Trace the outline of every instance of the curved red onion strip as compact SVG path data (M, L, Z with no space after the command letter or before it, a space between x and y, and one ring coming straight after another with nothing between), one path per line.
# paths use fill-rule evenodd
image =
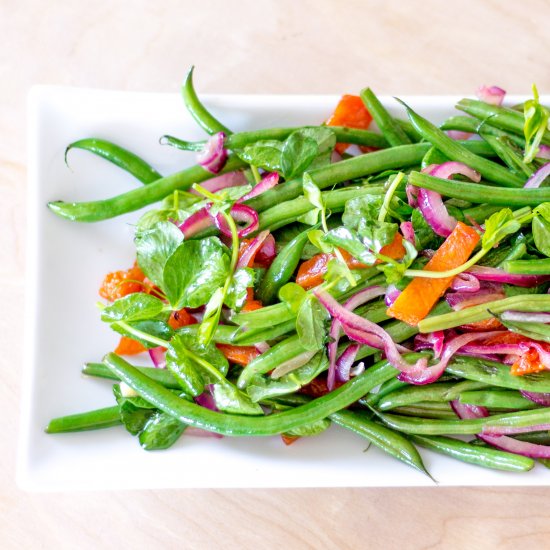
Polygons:
M235 268L252 267L256 255L259 251L269 234L269 230L264 230L257 235L250 243L245 251L240 257Z
M236 171L227 173L208 180L200 184L203 188L213 193L215 193L226 188L241 186L247 184L246 177L242 171ZM189 192L196 195L201 196L199 192L191 188Z
M431 333L425 334L419 334L415 337L414 344L414 350L419 351L425 349L432 349L434 354L434 359L439 359L443 350L444 344L444 340L445 336L443 331L436 331Z
M270 234L264 241L263 245L261 247L258 251L255 257L253 261L263 267L269 267L274 260L277 254L276 249L276 245L274 237Z
M509 435L550 430L550 423L534 425L518 427L508 426L488 426L483 428L482 433L484 435L495 435L493 436Z
M541 184L545 181L548 176L550 176L550 162L546 163L533 174L527 181L524 186L525 189L532 189L539 188Z
M550 160L550 146L544 144L540 144L539 147L538 153L536 155L537 158L547 159Z
M259 195L278 184L279 178L279 174L276 172L271 172L264 176L259 183L254 186L251 191L242 197L238 202L243 202L249 199Z
M454 277L450 288L455 291L464 292L475 292L479 291L481 286L479 281L474 275L467 273L462 273Z
M391 306L399 296L401 292L394 284L390 284L387 288L385 295L385 299L384 300L387 307Z
M481 85L476 92L476 96L482 101L486 103L499 106L502 105L506 92L501 88L497 86L489 86Z
M404 238L412 244L415 245L416 241L415 233L412 222L410 221L405 221L400 224L400 230Z
M528 392L530 391L520 390L520 392L525 398L530 400L538 404L546 407L550 407L550 393Z
M186 239L187 239L193 236L212 225L213 221L206 207L204 207L194 213L181 223L177 225Z
M258 213L250 207L243 204L234 204L231 209L230 214L236 222L245 222L245 227L238 230L238 235L239 239L244 237L257 230L259 224ZM214 221L217 227L224 236L231 237L231 231L222 213L217 213L214 217Z
M550 281L550 275L534 275L512 274L501 269L484 266L480 266L474 265L465 272L475 276L478 280L504 283L522 287L532 287L537 286L545 282Z
M356 356L360 348L360 344L350 344L340 356L336 362L336 377L337 381L342 382L347 382L350 378L350 372Z
M226 136L224 132L218 132L210 137L207 141L204 148L197 156L197 162L205 169L212 173L217 173L224 167L228 155L227 151L224 147L224 141Z
M446 295L446 300L449 305L455 311L460 311L466 308L506 298L504 292L496 292L491 289L483 289L475 293L464 293L460 292L450 293Z
M163 369L166 368L166 362L165 355L166 349L161 346L149 349L148 352L153 363L156 369L157 368Z

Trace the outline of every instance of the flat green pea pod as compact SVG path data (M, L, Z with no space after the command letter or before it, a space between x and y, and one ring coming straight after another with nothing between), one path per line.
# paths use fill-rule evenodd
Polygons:
M67 154L72 149L80 149L88 151L107 160L122 169L129 173L144 184L148 184L162 178L162 175L146 162L134 153L115 144L106 140L95 138L86 138L72 143L65 149L65 161L67 164Z
M279 289L290 280L299 263L303 249L308 240L308 234L311 229L309 228L299 234L286 245L279 253L265 274L261 282L257 292L258 298L266 305L272 303L277 296Z
M518 472L529 471L534 467L535 463L533 459L515 454L497 450L493 448L488 448L478 447L460 440L443 436L429 436L409 435L409 438L415 443L421 446L447 456L472 464L492 469L507 471Z

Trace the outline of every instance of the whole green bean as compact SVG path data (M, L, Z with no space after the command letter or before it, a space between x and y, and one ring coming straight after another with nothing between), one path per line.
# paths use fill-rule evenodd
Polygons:
M219 132L223 132L228 135L232 132L216 119L204 106L199 99L195 91L193 83L193 76L194 66L192 66L188 72L182 87L182 96L186 107L193 118L207 133L212 134Z
M543 431L541 432L536 432L520 434L514 435L513 437L521 441L525 441L538 444L545 445L550 445L550 431Z
M441 130L424 118L419 115L409 107L403 103L407 110L409 118L414 126L421 135L434 146L440 150L448 157L452 160L462 162L477 171L486 179L507 187L522 187L525 182L525 178L519 177L500 165L479 156L471 152L465 147L458 142L449 137Z
M114 406L52 419L45 429L46 433L52 434L56 433L86 431L91 430L106 428L121 424L119 406Z
M171 372L166 369L159 369L151 367L134 367L156 382L170 389L181 389L181 387L174 377ZM86 363L82 369L82 373L86 375L103 378L114 380L119 380L119 378L109 369L102 363Z
M484 129L480 131L480 136L492 147L496 154L510 170L521 177L525 176L528 178L533 174L534 170L523 162L523 157L517 153L503 137L497 137L487 132Z
M369 88L365 88L360 92L360 96L365 106L372 116L386 140L392 147L409 144L411 141L399 124L395 122L393 118L381 103L373 91Z
M503 269L508 272L515 274L538 275L550 275L550 258L544 258L546 259L528 260L521 260L507 261L503 263ZM546 188L550 197L550 187Z
M490 125L519 135L523 135L525 121L523 113L503 107L495 105L491 105L482 101L465 98L456 103L456 108L469 114L481 120L487 120ZM550 131L546 130L542 139L542 143L550 145Z
M97 201L73 203L58 201L49 202L48 207L59 216L73 221L86 222L96 222L137 210L145 206L161 200L177 189L183 190L188 189L195 183L200 183L215 176L211 173L197 165L160 179L154 182L111 198ZM245 163L236 157L230 157L221 173L231 172L244 167Z
M538 408L537 404L523 397L518 391L508 390L490 390L486 391L466 391L460 394L459 399L460 403L482 406L490 408L513 409L520 410Z
M431 419L440 419L438 420L453 419L457 417L450 406L446 403L421 402L413 405L397 407L391 411L400 415Z
M489 217L494 213L502 209L502 205L480 204L463 210L464 220L473 220L481 224Z
M480 121L475 118L467 116L454 116L447 119L439 128L446 131L451 130L466 132L478 134L481 128L488 134L493 136L500 137L504 136L509 138L521 147L525 147L525 139L521 136L511 133L506 132L495 127L491 126L491 119Z
M104 363L123 381L150 403L159 409L187 424L220 434L233 436L248 435L267 436L286 432L299 426L320 420L352 404L375 387L395 375L396 370L385 360L371 367L366 371L328 394L296 408L267 416L249 416L228 414L212 411L180 398L172 392L149 378L116 354L110 353L104 357ZM411 359L419 354L411 354Z
M68 152L72 149L80 149L88 151L107 160L137 178L141 183L148 184L162 178L162 175L158 173L155 169L137 155L122 147L106 140L95 138L86 138L72 143L65 149L65 163L67 159Z
M431 436L409 435L409 438L415 443L423 447L465 462L488 468L507 471L518 472L531 470L535 463L533 459L519 455L498 450L491 448L486 448L477 447L457 439L441 436Z
M277 296L279 289L290 280L300 261L303 248L308 241L308 235L311 229L309 228L300 233L286 245L278 254L261 280L257 293L259 299L265 304L270 304Z
M359 399L359 403L364 406L369 406L373 407L377 405L382 398L391 393L405 387L410 385L406 382L402 382L396 377L382 384L376 393L372 392L360 400Z
M168 145L180 150L189 151L199 152L203 150L207 142L205 141L192 142L180 139L176 137L169 135L162 135L158 142L162 145Z
M412 143L417 143L421 141L422 137L416 130L409 120L406 120L398 118L394 118L395 123L399 125L404 132Z
M447 393L456 385L450 381L446 383L436 383L423 386L408 386L388 394L378 401L377 406L378 409L384 411L420 402L448 402Z

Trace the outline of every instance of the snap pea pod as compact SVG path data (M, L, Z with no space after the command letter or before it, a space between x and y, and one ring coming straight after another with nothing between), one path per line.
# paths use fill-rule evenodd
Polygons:
M500 414L482 418L449 420L437 420L409 417L391 414L375 413L388 427L408 434L431 435L470 435L481 433L485 428L512 427L526 427L550 422L550 408L539 409Z
M117 355L110 353L105 356L104 363L123 381L154 406L188 425L225 435L236 436L248 435L267 436L286 432L299 426L320 420L352 404L375 387L395 375L396 370L386 361L379 362L360 375L326 395L293 409L266 416L249 416L228 414L212 411L180 398L172 392L151 379ZM421 356L412 353L409 359Z
M518 472L529 471L534 467L535 463L533 459L519 455L498 450L491 448L483 448L475 446L457 439L441 436L423 436L410 434L409 438L415 443L430 450L440 453L465 462L492 469L507 471Z
M259 299L265 304L270 304L277 296L279 289L290 280L300 261L303 248L308 241L308 235L311 229L309 228L300 233L293 239L280 251L271 265L261 280L257 293Z
M151 367L134 367L138 370L156 382L170 389L181 389L180 385L169 370L165 369L159 369ZM102 363L86 363L82 369L82 373L86 375L114 380L119 380L119 378L108 368Z
M544 258L546 259L528 260L521 260L507 261L503 263L503 269L508 272L515 274L538 275L550 275L550 258ZM550 187L546 188L550 197ZM550 309L545 310L549 311Z
M392 147L409 144L412 142L401 127L393 118L381 103L373 91L369 88L365 88L360 92L360 96L365 106L372 116L386 140Z
M114 406L76 414L55 418L51 420L45 429L46 433L52 434L56 433L86 431L107 428L121 424L119 406Z
M489 104L481 101L465 98L456 103L456 108L469 114L481 120L488 120L490 125L519 135L523 135L525 121L523 113L507 108ZM542 139L542 143L550 145L550 131L546 130Z
M506 390L490 390L488 391L466 391L460 394L459 401L462 403L492 408L511 409L529 409L538 408L537 404L523 397L518 391Z
M82 149L101 157L129 173L144 184L148 184L162 178L162 175L145 161L135 154L124 148L109 141L97 138L86 138L72 143L65 149L65 163L67 159L68 152L72 149Z
M550 311L550 295L530 294L522 294L466 308L458 312L447 313L442 315L437 315L426 318L418 323L418 328L420 332L425 333L452 328L459 326L489 319L493 317L493 314L498 314L508 310L515 310L529 312L541 312ZM543 274L548 274L550 271L547 271Z
M481 128L488 134L497 137L507 137L521 147L525 147L525 139L521 136L498 129L491 125L491 119L480 121L475 118L467 116L454 116L447 119L440 127L440 129L445 131L452 130L467 132L474 134L478 134Z
M214 134L218 132L223 132L228 135L232 132L220 122L207 110L199 99L194 88L193 79L193 75L194 67L192 66L188 72L181 90L183 99L186 107L193 118L208 134Z
M341 410L330 415L330 419L336 424L341 426L363 437L378 448L419 471L429 475L416 448L409 440L399 433L375 422L370 419L368 415L363 412L352 412L348 410Z
M462 162L476 170L486 179L507 187L522 187L525 182L525 178L517 176L502 166L473 153L456 141L447 136L444 132L427 120L419 115L409 107L403 103L407 110L408 116L416 130L428 141L452 160Z
M197 165L160 179L154 182L111 198L97 201L73 203L60 201L49 202L48 206L56 215L72 221L87 222L95 222L111 218L140 209L145 206L159 201L178 189L184 190L190 188L195 183L200 183L215 176L211 173ZM230 157L221 173L231 172L244 167L245 163L236 157Z

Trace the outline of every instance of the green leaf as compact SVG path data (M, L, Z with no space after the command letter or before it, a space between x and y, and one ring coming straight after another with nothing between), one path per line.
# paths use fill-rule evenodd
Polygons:
M313 206L322 210L325 208L320 189L314 182L310 175L306 173L303 177L303 194Z
M102 310L101 319L106 322L110 323L120 321L129 322L155 318L164 311L164 303L159 299L151 295L140 292L130 294L122 298L118 299L113 303Z
M360 270L350 270L348 266L342 261L336 257L330 259L327 265L327 270L323 277L324 280L330 283L336 282L335 286L332 286L333 289L343 293L351 288L351 283L349 279L351 277L358 283L361 279L361 275Z
M318 155L319 151L316 141L310 137L305 136L299 132L294 132L285 140L281 155L281 167L285 179L290 179L304 172Z
M217 408L221 411L232 414L253 415L263 415L263 410L258 404L253 402L248 395L228 382L223 384L213 384L213 395Z
M139 442L142 448L149 451L166 449L172 446L179 438L188 426L175 418L161 411L157 411L153 415L149 417L143 429L139 434Z
M297 436L301 437L308 436L313 436L318 435L323 432L330 427L331 423L329 419L321 419L312 423L305 424L291 430L287 431L284 435L291 436Z
M505 208L491 215L485 222L485 231L482 237L482 249L490 249L497 244L508 235L515 233L521 229L521 224L514 217L510 208Z
M420 251L428 249L437 250L443 241L443 239L436 234L427 222L419 210L413 210L411 217L416 241L416 248Z
M151 229L136 232L135 241L138 264L145 275L156 285L163 289L163 271L166 263L169 258L183 241L184 238L182 232L173 223L166 221L157 222Z
M550 222L550 202L546 202L538 205L533 211L534 212L539 215L547 221Z
M311 210L297 218L297 221L304 224L312 226L319 224L319 216L322 211L318 208L312 208Z
M196 308L206 304L218 288L223 286L229 271L230 259L226 248L217 237L210 237L199 240L183 241L168 259L163 272L163 289L170 303L174 309L180 309L184 307Z
M550 221L548 221L542 217L534 217L532 221L532 228L534 240L534 244L541 253L550 258Z
M371 251L359 237L356 232L345 227L340 227L331 230L324 235L322 242L345 250L358 260L366 264L373 264L377 259L374 251Z
M284 303L295 313L297 313L301 305L307 296L307 292L300 285L291 282L286 284L280 288L278 295L280 300Z
M327 331L326 327L327 313L316 298L309 294L303 301L298 310L296 324L296 330L301 344L305 350L318 350L322 348L327 338Z
M149 419L154 413L154 407L142 398L138 396L134 397L124 397L121 392L119 383L113 386L113 392L119 408L120 416L121 420L127 431L133 435L137 435L143 428Z
M319 229L315 229L308 232L308 238L311 243L319 250L324 253L332 253L335 247L324 240L325 235L324 231Z
M247 288L253 287L255 282L255 271L251 268L246 267L235 270L224 302L227 307L234 310L240 309L245 303L247 295Z
M236 155L247 163L257 167L272 171L280 172L282 170L281 163L281 159L283 147L283 142L272 140L264 140L248 145L241 151L235 151Z
M214 293L206 305L201 323L200 323L198 335L198 343L201 345L209 343L215 330L218 325L221 312L221 308L224 297L223 288L219 287Z
M524 102L524 133L526 144L524 158L524 162L529 163L533 161L539 150L539 146L546 130L547 131L550 112L544 106L539 103L539 97L537 88L533 84L533 90L534 98Z
M378 269L383 272L386 278L386 282L389 284L397 284L402 280L405 275L405 271L409 268L417 256L418 252L412 243L405 239L403 239L403 245L406 252L404 258L400 261L390 261L377 266Z
M306 127L296 131L294 133L311 139L315 141L317 145L319 154L327 153L327 152L331 153L336 144L336 136L333 130L325 126L320 126L318 127Z
M128 326L153 337L168 341L170 340L174 333L173 329L164 321L159 319L149 319L145 320L128 322ZM131 332L122 327L115 322L110 325L115 332L133 339L137 341L147 348L152 348L157 347L157 344L153 344L147 341L137 337Z

